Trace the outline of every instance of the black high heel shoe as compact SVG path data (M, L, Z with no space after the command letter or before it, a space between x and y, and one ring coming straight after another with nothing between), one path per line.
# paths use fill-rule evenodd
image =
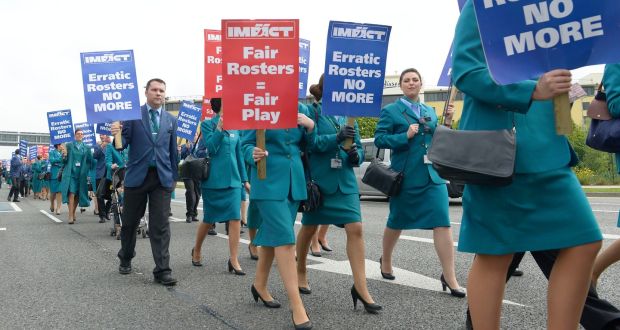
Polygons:
M291 318L293 322L294 326L294 329L298 330L299 329L305 330L312 329L313 326L311 321L310 320L308 315L306 314L309 320L303 323L299 324L295 324L295 323L292 311L291 314Z
M376 314L379 312L378 311L382 310L382 306L379 305L375 303L367 303L359 294L356 289L354 285L353 285L351 289L351 294L353 301L355 311L357 304L357 300L359 300L363 303L365 311L372 314Z
M235 273L233 274L238 275L242 276L247 274L240 269L235 269L232 264L229 258L228 263L228 271L231 273Z
M319 240L318 242L321 247L324 251L331 252L334 250L332 249L326 245L325 245Z
M253 260L257 260L259 259L258 255L253 254L251 249L251 245L248 245L249 255L250 253L250 258Z
M277 301L275 299L270 301L266 301L261 297L253 284L252 284L251 288L251 292L255 302L259 302L258 301L259 298L265 306L269 308L280 308L281 304Z
M465 291L461 288L458 288L454 289L449 286L445 280L444 276L442 273L440 279L441 282L443 291L447 291L446 290L447 287L450 291L450 294L453 296L461 298L465 297L466 295Z
M395 276L391 273L384 273L382 270L382 258L381 256L379 261L380 263L380 271L383 278L389 280L395 280Z
M193 247L191 252L192 260L192 265L198 267L204 266L203 265L203 263L202 265L201 260L197 261L194 261L194 249Z
M299 292L300 294L304 294L308 295L312 293L311 289L308 287L298 287Z

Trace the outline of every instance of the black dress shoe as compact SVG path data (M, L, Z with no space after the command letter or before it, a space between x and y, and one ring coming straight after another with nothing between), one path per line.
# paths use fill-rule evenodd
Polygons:
M351 294L354 306L354 309L356 309L357 303L358 300L362 302L365 310L369 313L373 314L377 314L379 312L378 311L382 310L382 306L379 305L375 303L369 303L364 300L357 291L354 285L351 288Z
M462 298L466 296L466 295L465 291L461 288L456 288L454 289L449 286L445 280L444 276L442 273L440 277L440 283L441 281L443 291L447 291L446 290L447 287L450 291L450 294L453 296L460 298Z
M14 199L13 202L20 202L20 200L18 199Z
M308 295L312 293L311 289L308 287L298 287L299 291L300 294L304 294Z
M235 273L233 274L238 275L242 276L247 274L240 269L238 269L234 268L229 258L228 263L228 271L231 273Z
M124 275L129 274L131 273L132 269L131 265L126 265L126 266L121 264L119 267L119 273Z
M334 250L330 248L330 247L319 240L319 244L324 251L331 252Z
M198 222L199 220L198 221L197 217L193 216L192 219L193 222Z
M172 286L176 285L177 281L176 279L171 276L171 274L167 273L162 275L154 277L154 281L157 283L159 283L165 286Z
M310 249L310 253L309 254L315 257L322 257L322 255L320 251L316 252L312 251L311 247Z
M193 222L192 221L192 220L191 216L187 216L186 218L186 222L189 223Z
M213 236L217 235L217 233L212 227L210 230L209 228L208 235L212 235Z
M516 268L511 275L512 276L514 276L519 277L524 275L523 271L517 268Z
M395 280L395 276L391 273L384 273L382 270L382 258L380 258L380 271L383 278L389 280Z
M201 260L197 261L194 261L194 249L193 247L191 251L192 261L192 265L198 267L204 266L203 265L203 263L202 265Z
M100 223L105 223L106 221L107 220L103 217L100 217L99 222Z
M270 301L265 301L260 295L253 284L252 284L251 288L251 292L253 297L256 303L260 299L266 307L271 308L280 308L281 304L277 301L274 299Z
M313 328L312 322L309 320L303 323L299 324L295 324L294 322L294 318L292 312L291 313L291 317L293 322L294 328L294 329L299 330L308 330ZM307 315L308 319L310 318Z
M257 260L259 259L258 255L253 254L251 248L250 244L249 246L248 244L249 255L250 253L250 258L253 260Z

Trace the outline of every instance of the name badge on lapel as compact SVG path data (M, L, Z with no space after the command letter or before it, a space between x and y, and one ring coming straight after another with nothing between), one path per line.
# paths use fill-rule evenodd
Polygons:
M338 158L332 158L331 161L331 168L334 169L338 169L342 168L342 160Z

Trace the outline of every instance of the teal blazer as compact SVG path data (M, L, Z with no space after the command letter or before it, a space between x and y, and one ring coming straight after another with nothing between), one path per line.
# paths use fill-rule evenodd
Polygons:
M499 85L491 78L484 55L472 1L468 1L462 11L457 24L454 41L452 76L456 87L464 93L464 104L462 116L460 120L459 129L470 130L485 130L510 129L514 120L516 131L516 139L517 143L515 173L538 173L560 168L575 162L574 154L565 136L557 135L555 131L555 122L552 101L532 101L531 98L537 82L533 79L507 85Z
M116 150L112 143L108 143L106 147L105 153L106 173L106 179L111 180L113 174L112 165L115 164L120 168L126 167L126 163L125 154L127 149L120 151Z
M68 203L68 197L70 181L72 180L72 173L73 169L77 169L73 164L80 160L81 165L79 169L79 207L86 207L90 205L90 199L88 195L87 177L91 175L90 170L96 166L96 160L94 160L91 149L85 144L83 145L84 149L84 152L81 160L75 158L75 151L77 150L74 141L70 143L66 143L65 147L67 151L67 156L64 160L65 165L63 170L62 179L60 185L63 203ZM94 186L94 181L92 181L92 182Z
M376 127L374 144L379 148L391 149L391 168L397 171L404 171L404 177L402 185L402 189L424 186L430 184L445 184L430 164L424 164L424 156L431 144L432 136L437 124L437 117L433 108L423 103L419 103L421 116L427 118L425 125L429 128L431 132L424 132L424 126L420 122L420 118L406 105L400 99L382 109L379 120ZM407 139L407 132L410 124L419 124L419 132L411 139Z
M258 179L256 164L252 158L253 149L256 145L256 130L249 130L244 133L242 145L245 160L251 167L251 183L250 200L284 200L291 196L292 200L299 201L307 199L306 184L301 157L301 152L309 140L314 139L314 131L307 134L305 128L299 126L295 128L266 130L266 149L269 154L266 158L267 177L262 180ZM304 105L298 105L298 112L306 113Z
M610 113L612 117L616 118L620 117L620 63L615 64L607 64L605 68L602 82L606 93L607 101L607 105ZM616 152L615 156L616 164L616 168L620 174L620 154Z
M336 136L340 128L346 124L346 118L343 117L340 122L333 116L322 115L322 103L306 104L306 110L310 118L315 121L315 138L310 142L308 147L309 161L312 179L317 183L322 193L329 194L335 193L338 189L344 194L359 194L359 189L353 167L348 160L348 156L346 152L340 148L342 145L336 142ZM359 132L359 128L356 121L355 125L356 135L354 141L358 148L359 162L355 165L358 166L364 161L364 153ZM331 169L331 160L337 157L342 160L342 169Z
M52 180L56 180L59 172L63 164L62 154L57 150L53 149L49 151L49 160L51 164L51 172L50 176Z
M201 183L201 188L214 189L237 188L241 187L242 182L248 182L243 156L241 150L241 143L239 131L235 130L226 130L218 131L216 128L220 118L219 114L210 120L206 120L201 123L201 128L202 138L206 146L208 154L211 160L211 165L209 178Z

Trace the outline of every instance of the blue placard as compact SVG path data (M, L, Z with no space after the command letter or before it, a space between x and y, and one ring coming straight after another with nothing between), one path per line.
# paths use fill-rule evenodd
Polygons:
M102 134L110 136L112 135L111 132L111 124L113 123L97 123L96 126L96 133L98 134Z
M573 69L588 65L620 62L620 25L618 21L620 14L620 3L616 0L583 1L567 0L553 0L549 1L531 0L512 1L496 0L473 0L486 59L492 77L498 84L508 84L537 77L553 69Z
M451 82L452 59L452 52L453 54L452 43L450 49L447 56L441 73L438 81L436 86L449 86ZM461 11L467 0L458 0L459 11Z
M36 145L33 145L28 147L28 159L32 161L32 160L36 160L38 154L37 152L38 150Z
M196 106L193 101L189 100L183 100L181 104L177 119L177 137L184 138L193 141L194 139L198 124L201 118L202 112L201 107Z
M25 159L27 159L28 151L28 141L26 140L20 140L19 142L20 156L21 156Z
M96 137L93 125L87 122L83 122L85 123L78 123L74 124L74 130L77 130L78 128L82 129L83 135L82 142L92 148L95 146L96 142Z
M305 39L299 38L299 83L298 87L299 89L298 98L302 99L306 98L308 86L307 87L309 71L310 49L310 41Z
M81 60L85 100L87 121L92 123L139 119L141 118L140 105L134 58L133 50L125 50L121 51L114 51L81 53Z
M328 115L365 116L371 116L378 117L381 108L387 52L391 28L390 26L330 21L328 31L323 87L323 112Z
M74 140L74 136L71 112L70 110L61 110L57 111L47 112L49 132L50 132L50 143L53 145L61 143L70 142Z

